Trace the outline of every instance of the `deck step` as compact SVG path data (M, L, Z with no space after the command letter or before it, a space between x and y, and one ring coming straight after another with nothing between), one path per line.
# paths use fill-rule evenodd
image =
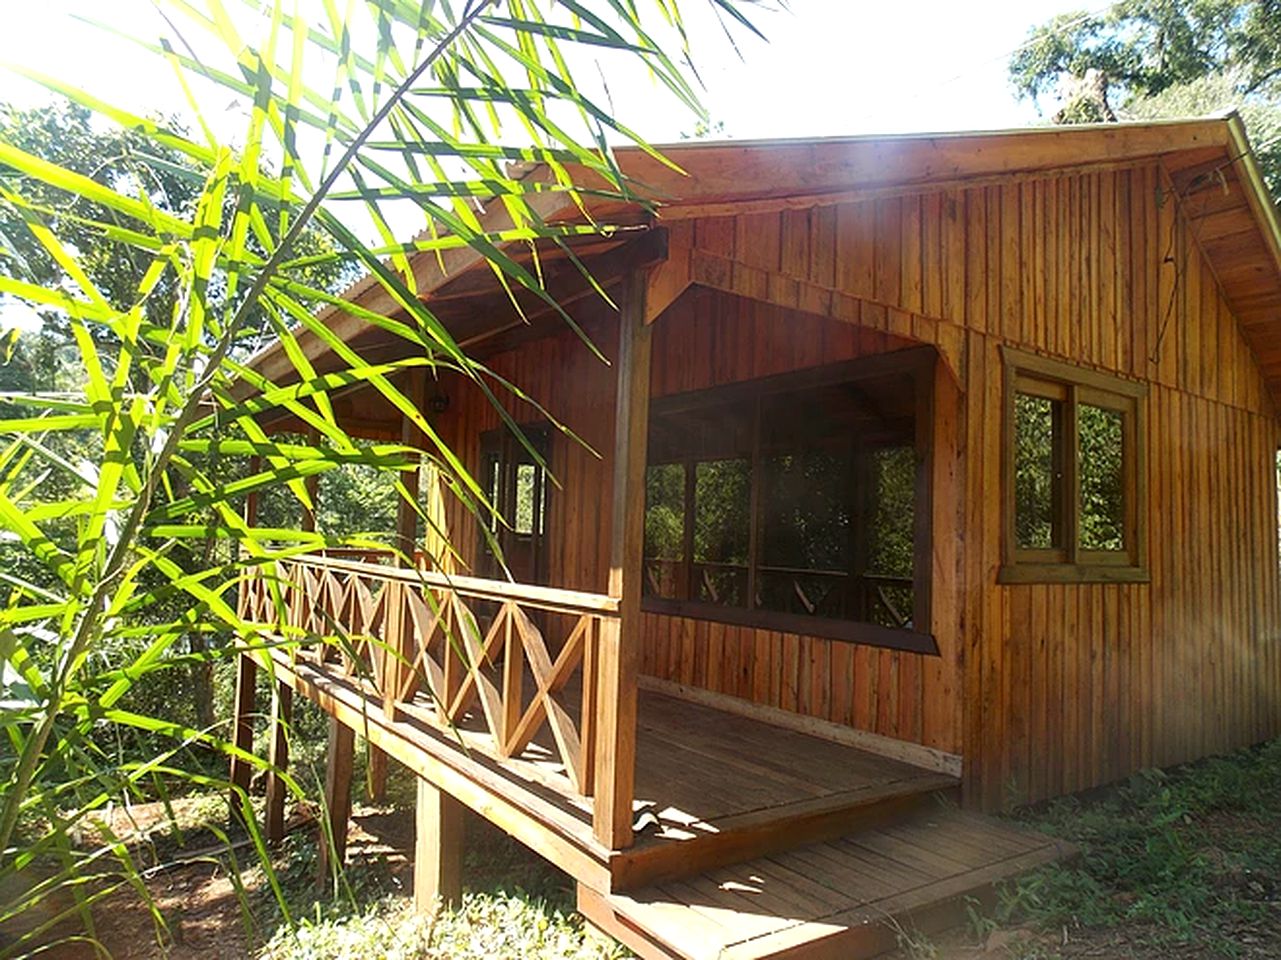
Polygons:
M611 892L631 890L680 879L718 867L732 865L806 844L838 838L853 832L886 826L953 803L960 792L955 777L905 768L897 778L867 784L859 788L684 825L664 822L655 834L639 834L633 848L615 852L610 862Z
M812 844L627 893L601 894L579 884L578 907L588 920L648 960L817 960L872 957L895 947L903 930L930 933L963 920L965 899L990 894L995 884L1032 868L1073 854L1070 847L1055 839L953 809L939 809L892 826L860 830L837 839Z

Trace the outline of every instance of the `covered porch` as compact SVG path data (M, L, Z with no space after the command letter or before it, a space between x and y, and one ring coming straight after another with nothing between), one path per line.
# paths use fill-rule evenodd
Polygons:
M959 779L946 758L908 749L898 759L867 748L830 725L785 722L743 701L717 700L644 678L637 684L632 796L629 805L630 844L611 846L601 841L598 789L615 757L600 757L600 645L618 616L616 603L604 596L408 570L377 562L316 556L299 558L287 567L279 584L292 629L322 635L339 624L351 642L268 650L263 661L244 656L241 672L266 668L283 691L317 702L343 730L332 738L327 794L333 836L342 837L351 782L353 734L410 768L451 797L490 819L599 893L631 889L896 820L956 795ZM268 618L273 583L264 577L251 582L243 593L247 616ZM284 793L268 783L268 825L280 822Z

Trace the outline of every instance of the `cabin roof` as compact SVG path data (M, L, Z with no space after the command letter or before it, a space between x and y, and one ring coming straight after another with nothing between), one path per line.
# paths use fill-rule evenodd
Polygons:
M1153 122L1041 127L999 131L748 141L690 141L657 147L669 165L638 148L619 149L616 159L638 195L657 206L656 216L639 204L598 197L588 200L592 216L623 225L612 237L592 237L575 248L576 255L602 283L641 263L663 259L661 244L643 236L655 226L695 218L827 205L844 201L938 189L967 187L1083 169L1108 169L1157 160L1167 175L1171 196L1211 268L1275 395L1281 398L1281 219L1268 193L1240 117L1234 112L1220 117ZM509 327L521 320L479 253L465 247L441 254L421 253L411 258L419 294L464 345L493 334L496 315ZM555 297L583 287L579 269L555 248L539 252L545 285ZM341 339L378 350L376 329L332 306L319 317ZM565 193L534 193L531 202L547 222L580 220L583 214ZM370 309L394 315L394 305L368 275L343 294ZM250 364L270 379L287 379L293 368L277 341L255 356ZM485 230L499 230L511 225L501 204L493 204L480 217ZM328 352L320 339L304 332L298 339L313 361ZM524 180L552 182L551 173L540 164L521 171ZM589 172L577 170L581 187L601 186ZM539 301L522 295L522 304L538 310Z

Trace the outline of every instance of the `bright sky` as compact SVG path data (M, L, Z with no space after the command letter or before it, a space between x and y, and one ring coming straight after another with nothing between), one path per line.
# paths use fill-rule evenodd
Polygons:
M701 0L683 0L710 115L725 126L719 136L743 139L1015 127L1040 121L1031 103L1016 101L1006 76L1007 56L1026 40L1029 28L1059 13L1091 6L1088 0L894 0L868 3L855 0L788 0L789 11L759 12L755 19L770 42L739 34L742 59L735 55ZM170 32L151 0L0 0L0 64L14 63L51 74L104 100L144 115L186 113L187 107L170 67L159 57L74 17L94 18L125 34L151 41ZM694 129L695 119L654 84L635 74L605 75L614 111L650 142L671 142ZM205 103L206 119L221 137L234 140L244 124L244 111L231 108L224 93ZM50 98L46 91L0 68L0 100L29 106ZM319 0L301 0L303 8L321 9ZM229 9L243 11L237 0L226 0ZM10 324L17 318L10 310L0 310ZM312 84L324 90L333 75Z
M790 10L756 15L769 43L745 39L740 62L707 17L692 17L699 70L708 89L704 100L729 137L748 138L1008 127L1037 121L1032 105L1015 101L1005 75L1006 56L1026 39L1029 28L1060 12L1082 8L1082 0L897 0L869 3L852 0L789 0ZM136 47L72 18L76 15L101 21L123 32L153 40L166 28L150 0L1 0L0 62L25 64L84 86L100 97L148 112L183 108L168 67ZM652 141L667 141L692 128L692 121L643 84L640 89L611 89L616 108ZM32 102L46 95L22 81L0 74L0 99ZM703 7L699 0L684 0L684 7L694 15Z

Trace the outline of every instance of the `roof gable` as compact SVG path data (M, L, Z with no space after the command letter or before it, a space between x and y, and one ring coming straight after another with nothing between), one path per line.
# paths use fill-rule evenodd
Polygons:
M602 220L627 223L672 222L683 219L825 205L857 199L968 186L1082 170L1113 168L1157 161L1169 176L1172 196L1239 323L1276 398L1281 398L1281 233L1277 212L1263 184L1239 116L1144 123L1032 128L1008 131L741 142L689 142L658 147L668 164L637 148L618 150L617 159L638 197L657 205L652 218L643 204L588 196L591 213ZM496 282L486 279L485 258L467 247L439 256L425 252L412 259L419 292L426 302L447 313L464 307L468 297L494 297ZM582 212L564 192L545 192L533 197L546 221L581 220ZM393 307L379 286L366 277L345 294L370 309L389 312ZM288 377L292 367L276 343L251 361L268 378ZM357 337L368 325L331 307L321 317L344 341ZM503 205L495 203L481 218L487 231L510 226ZM552 182L552 173L537 165L523 172L527 180ZM308 354L324 352L317 337L299 336ZM586 171L578 170L582 187L601 186ZM616 237L604 246L615 247L625 238Z

